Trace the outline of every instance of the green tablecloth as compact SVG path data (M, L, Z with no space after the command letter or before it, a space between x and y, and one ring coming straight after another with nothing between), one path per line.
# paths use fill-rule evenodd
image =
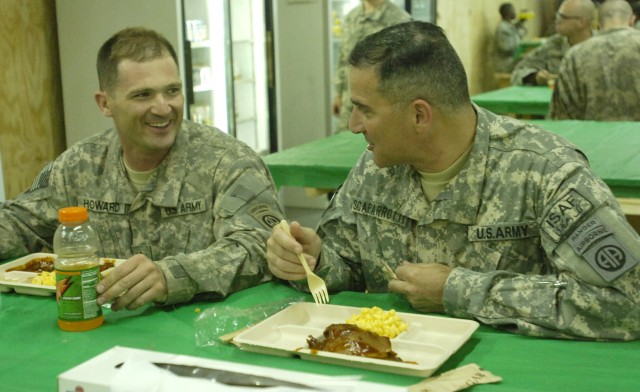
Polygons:
M341 185L360 155L365 151L367 143L362 135L356 135L349 132L343 132L329 137L293 147L280 152L268 155L263 158L270 170L277 186L286 186L334 189Z
M63 332L56 325L56 306L54 297L40 297L11 293L0 293L0 368L1 390L14 391L56 391L57 375L107 350L115 345L216 359L328 375L344 375L361 374L366 381L402 386L407 386L419 382L418 378L306 361L298 358L288 358L245 352L233 346L213 346L198 348L195 343L194 322L198 314L197 310L217 306L251 307L261 303L297 297L301 294L279 283L269 283L234 294L222 302L202 302L189 304L166 310L150 307L140 314L125 312L112 313L107 311L104 325L88 332ZM482 325L467 343L444 364L436 374L473 362L505 379L501 383L474 387L473 391L640 391L640 380L634 366L640 361L640 341L621 343L580 342L529 338L498 331ZM392 294L372 294L345 292L331 296L331 304L354 306L378 306L403 312L412 312L410 306L401 298Z
M471 99L477 105L498 114L534 115L547 116L548 110L552 95L552 89L545 86L511 86L504 88L490 91L472 96Z
M536 48L542 45L543 41L539 39L535 39L537 40L529 41L521 41L518 46L514 55L515 59L518 60L531 50Z
M564 137L576 145L588 158L594 172L603 179L617 197L631 197L636 198L640 197L640 156L639 152L640 144L640 122L604 122L567 120L563 121L543 120L532 120L528 122L537 124Z
M640 122L555 121L549 120L530 121L563 136L580 148L588 157L595 173L601 177L617 197L640 197L640 155L637 150L640 145ZM345 132L288 149L264 157L278 187L287 186L319 188L337 188L346 178L349 172L367 146L363 136Z

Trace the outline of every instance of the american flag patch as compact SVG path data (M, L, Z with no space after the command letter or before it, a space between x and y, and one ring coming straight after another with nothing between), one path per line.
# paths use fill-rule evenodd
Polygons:
M32 192L41 188L49 187L49 179L53 164L52 161L45 166L39 174L34 180L28 192Z

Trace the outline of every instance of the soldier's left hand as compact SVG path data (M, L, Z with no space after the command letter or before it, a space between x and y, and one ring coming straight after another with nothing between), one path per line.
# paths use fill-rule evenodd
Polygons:
M97 300L100 305L113 301L111 305L111 310L116 311L123 308L134 310L152 301L159 302L166 302L168 290L165 277L160 267L147 257L141 254L137 254L118 266L99 283L97 287L97 292L99 296Z
M422 312L444 312L442 301L445 282L451 272L452 268L443 264L435 263L410 263L406 261L397 268L395 272L398 278L390 280L388 288L390 292L403 294L415 309Z

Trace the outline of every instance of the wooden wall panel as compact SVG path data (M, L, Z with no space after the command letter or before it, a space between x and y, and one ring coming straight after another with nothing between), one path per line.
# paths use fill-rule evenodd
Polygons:
M55 2L48 0L0 0L0 13L4 16L0 26L0 83L2 90L0 97L0 147L6 199L10 199L27 188L44 165L62 152L65 148L64 133L55 13Z

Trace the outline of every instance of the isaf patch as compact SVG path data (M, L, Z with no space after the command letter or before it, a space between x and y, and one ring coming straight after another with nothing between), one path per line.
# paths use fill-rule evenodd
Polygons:
M584 253L583 257L604 280L610 283L627 272L629 270L637 265L640 262L634 258L633 254L620 243L615 236L608 236L590 248Z
M253 207L248 210L248 214L266 228L271 229L277 225L281 220L275 212L266 204L260 204Z
M592 203L575 190L571 190L566 194L552 206L549 212L542 223L542 228L554 241L558 242L563 237L564 233L583 217L587 213L593 208Z

